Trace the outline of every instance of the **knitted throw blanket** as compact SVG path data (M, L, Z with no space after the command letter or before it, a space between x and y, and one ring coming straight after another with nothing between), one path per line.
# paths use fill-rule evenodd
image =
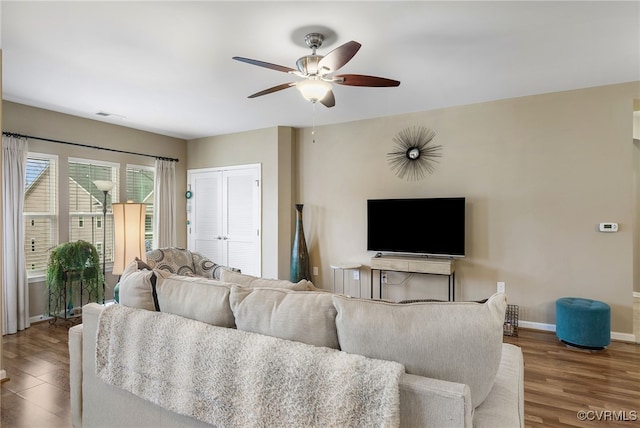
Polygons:
M115 304L104 309L99 319L96 353L96 373L99 379L167 409L219 427L394 427L399 425L399 379L405 368L400 363L371 359L328 348L318 347L238 330L214 326L175 315L132 308Z

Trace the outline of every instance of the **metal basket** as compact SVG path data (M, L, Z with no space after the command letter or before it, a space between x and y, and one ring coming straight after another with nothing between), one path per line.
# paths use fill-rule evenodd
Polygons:
M503 332L505 336L518 336L518 327L519 309L518 305L512 305L508 304L506 309L505 320L503 327Z

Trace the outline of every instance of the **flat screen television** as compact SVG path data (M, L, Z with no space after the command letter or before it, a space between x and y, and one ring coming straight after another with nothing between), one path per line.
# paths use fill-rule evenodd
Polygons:
M465 257L465 197L452 197L450 198L386 199L371 199L367 201L367 250L379 252L404 253L446 257Z

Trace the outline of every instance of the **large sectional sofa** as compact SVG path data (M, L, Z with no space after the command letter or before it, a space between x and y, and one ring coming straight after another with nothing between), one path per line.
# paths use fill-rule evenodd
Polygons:
M506 298L502 293L491 296L485 303L465 302L420 302L404 304L355 298L316 289L308 280L297 283L253 277L223 269L219 280L194 276L182 276L131 262L120 280L120 304L103 306L93 303L83 307L83 323L69 330L72 420L75 427L327 426L480 427L524 427L523 357L519 347L502 343Z

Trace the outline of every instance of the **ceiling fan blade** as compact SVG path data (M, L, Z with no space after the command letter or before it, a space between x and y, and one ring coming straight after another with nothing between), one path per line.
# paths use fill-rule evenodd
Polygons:
M285 89L296 85L293 81L289 83L281 84L250 95L248 98L254 98L265 95Z
M400 82L395 80L380 77L363 75L355 74L344 74L335 76L336 81L333 83L350 86L382 87L395 87L400 85Z
M350 41L338 47L330 52L319 61L317 69L322 70L323 68L329 70L326 72L334 72L344 66L347 62L351 60L361 47L361 44L355 41Z
M335 99L333 91L329 90L331 91L328 91L324 98L321 99L320 102L322 104L326 107L331 107L335 106Z
M262 61L241 57L234 56L232 59L254 65L267 68L274 70L283 72L287 73L297 71L292 68L287 67Z

